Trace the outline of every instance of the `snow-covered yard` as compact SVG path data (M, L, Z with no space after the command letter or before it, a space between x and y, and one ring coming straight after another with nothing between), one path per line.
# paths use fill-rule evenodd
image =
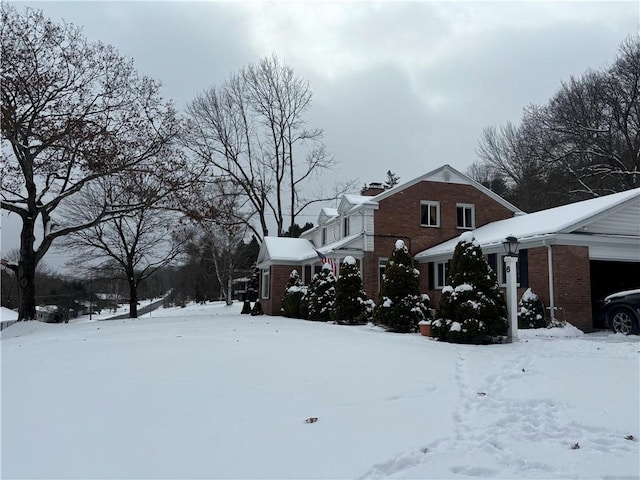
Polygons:
M79 321L67 324L17 323L2 332L1 477L8 478L488 478L636 478L640 475L639 362L639 337L602 333L581 336L571 329L544 337L534 336L541 331L523 332L521 341L511 345L469 346L441 343L413 334L391 334L370 326L351 327L266 316L254 317L239 315L240 307L217 304L156 311L137 320ZM317 422L305 423L312 416Z

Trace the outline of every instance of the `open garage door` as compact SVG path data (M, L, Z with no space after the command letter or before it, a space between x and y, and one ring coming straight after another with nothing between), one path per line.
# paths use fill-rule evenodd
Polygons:
M608 295L615 292L620 291L640 288L640 262L604 261L591 260L590 265L591 291L594 324L594 328L605 328L604 322L598 313L601 300Z

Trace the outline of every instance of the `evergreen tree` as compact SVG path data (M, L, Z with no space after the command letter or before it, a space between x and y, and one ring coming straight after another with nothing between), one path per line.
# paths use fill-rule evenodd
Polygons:
M352 324L365 323L371 318L373 301L369 300L363 288L361 276L355 258L351 256L346 256L340 268L340 273L335 286L336 294L333 317L337 321Z
M329 264L324 264L320 272L314 275L305 295L305 303L308 304L308 316L310 320L325 321L330 320L332 314L335 301L335 288L336 280Z
M282 300L282 311L284 316L294 318L301 318L301 300L306 292L306 287L304 286L297 270L294 269L290 274L285 290L284 296Z
M542 302L534 292L529 287L524 293L519 303L518 318L518 329L542 328L546 327L545 313L544 306Z
M385 326L392 331L406 333L418 331L418 323L429 318L429 297L425 294L420 294L419 271L413 267L413 260L409 253L407 248L402 240L397 240L395 248L387 264L381 290L381 303L375 308L374 322Z
M262 309L260 299L256 300L253 306L250 314L253 316L257 316L265 314L264 313Z
M471 231L461 235L452 259L448 282L442 291L442 295L436 315L436 320L432 322L431 336L450 342L480 344L492 342L495 337L507 334L508 327L506 303L497 281L495 273L485 261L480 247L473 237Z
M385 190L392 188L398 184L400 179L401 178L390 170L388 170L387 173L387 178L383 185Z
M246 298L243 302L243 306L241 312L241 314L250 314L252 310L252 308L249 300L247 299Z

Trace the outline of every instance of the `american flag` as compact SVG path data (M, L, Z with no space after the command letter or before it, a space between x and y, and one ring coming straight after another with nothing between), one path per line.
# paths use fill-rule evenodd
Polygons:
M334 276L337 276L337 270L338 270L336 262L322 253L316 250L316 252L322 264L327 264L330 266Z

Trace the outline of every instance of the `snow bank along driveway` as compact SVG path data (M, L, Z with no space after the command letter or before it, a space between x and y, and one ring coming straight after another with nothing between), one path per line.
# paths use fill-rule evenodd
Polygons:
M208 305L153 312L151 318L52 325L33 322L16 324L2 332L2 412L1 478L324 478L637 478L639 474L639 338L604 333L567 338L540 338L529 332L517 345L468 346L440 343L415 335L390 334L369 326L349 327L273 317L239 316L239 306ZM318 417L317 423L304 423L308 417Z

